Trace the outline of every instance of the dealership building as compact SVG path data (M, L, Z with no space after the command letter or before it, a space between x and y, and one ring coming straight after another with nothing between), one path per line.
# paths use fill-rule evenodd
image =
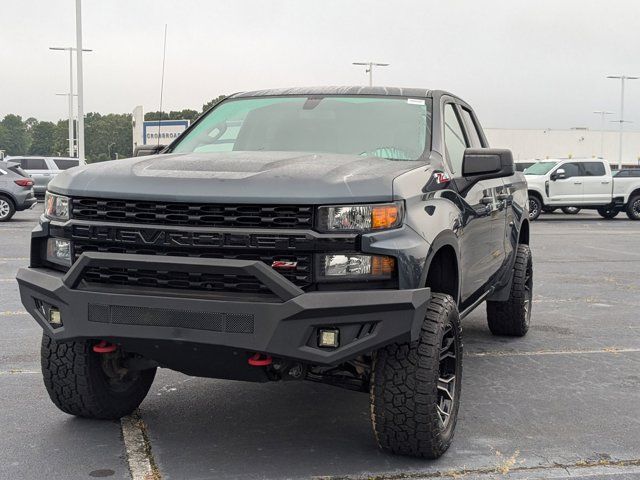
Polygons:
M613 165L617 165L619 152L619 131L606 131L590 130L586 128L574 128L566 130L544 129L518 129L486 128L485 132L491 146L498 148L507 148L512 150L515 160L558 158L578 158L601 157L606 159ZM640 166L640 132L634 131L625 131L623 139L623 165L628 166Z

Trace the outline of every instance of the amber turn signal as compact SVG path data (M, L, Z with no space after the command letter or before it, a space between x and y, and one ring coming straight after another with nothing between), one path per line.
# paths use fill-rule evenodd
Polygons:
M384 229L391 228L397 225L400 214L398 205L394 204L375 206L372 209L372 229Z

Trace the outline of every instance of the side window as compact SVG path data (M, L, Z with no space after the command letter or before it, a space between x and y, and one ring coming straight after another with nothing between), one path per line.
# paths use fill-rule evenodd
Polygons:
M64 170L75 167L79 165L79 161L77 160L63 159L55 159L53 160L55 164L60 170Z
M44 159L38 158L24 158L20 160L22 168L26 170L47 170L48 168L46 163Z
M444 121L444 136L446 155L453 173L457 175L461 175L464 151L468 146L464 135L462 126L454 109L453 104L445 104Z
M565 178L569 178L578 176L582 176L580 165L577 163L566 163L558 167L565 170Z
M481 137L479 133L477 124L476 124L470 111L463 107L462 106L461 110L464 121L466 125L466 130L468 133L469 138L472 147L477 148L482 148L482 144Z
M604 165L602 162L584 162L583 165L585 173L583 174L586 176L604 176L606 173Z

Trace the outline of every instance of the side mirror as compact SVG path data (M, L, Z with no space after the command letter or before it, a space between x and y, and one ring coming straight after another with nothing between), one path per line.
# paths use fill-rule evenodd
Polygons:
M503 149L481 148L467 148L464 153L462 168L462 176L475 182L485 179L498 178L510 176L515 173L515 167L511 150Z
M133 156L134 157L152 155L158 154L162 152L166 147L166 145L161 145L154 144L150 145L142 145L138 146L134 149Z
M560 179L565 179L566 177L566 172L563 168L559 168L549 177L554 181Z

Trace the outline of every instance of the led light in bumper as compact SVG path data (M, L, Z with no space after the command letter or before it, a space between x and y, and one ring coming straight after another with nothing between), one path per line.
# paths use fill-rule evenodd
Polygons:
M338 280L342 279L379 280L390 279L394 273L395 261L393 257L374 255L346 254L340 255L325 255L320 257L320 276L325 278Z
M49 311L49 323L55 328L63 325L62 324L62 323L60 311L56 308L55 307L51 307Z
M318 337L318 347L324 347L337 348L339 345L339 329L320 329Z
M395 202L387 204L356 205L340 206L327 206L319 207L318 212L318 223L317 228L321 231L351 231L362 232L387 229L399 227L402 223L403 209L403 202Z
M67 197L51 193L47 191L45 195L45 215L49 218L59 220L69 220L69 198Z
M71 266L71 244L69 240L54 238L49 238L47 242L47 253L46 257L47 261L61 265L67 266Z

